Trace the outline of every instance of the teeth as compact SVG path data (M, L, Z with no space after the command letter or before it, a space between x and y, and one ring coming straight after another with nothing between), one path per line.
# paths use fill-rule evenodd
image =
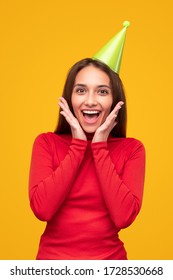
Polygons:
M83 111L83 113L88 114L98 114L100 112L98 111L89 111L85 110L87 111Z

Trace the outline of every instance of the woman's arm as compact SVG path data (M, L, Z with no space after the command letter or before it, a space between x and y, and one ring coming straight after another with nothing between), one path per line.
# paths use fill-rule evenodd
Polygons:
M93 143L92 146L95 165L98 178L100 185L101 190L108 210L113 221L117 228L124 228L128 226L133 222L139 211L141 206L142 200L144 182L145 164L145 151L143 145L139 141L135 140L136 142L132 149L123 169L123 173L120 177L113 162L108 149L107 142L101 142Z
M46 221L50 220L57 211L62 204L72 187L75 178L79 168L84 156L87 144L87 141L82 140L78 139L72 139L68 152L64 159L54 171L53 168L53 156L50 144L45 134L42 134L36 138L33 146L32 157L30 170L29 187L29 192L30 204L33 211L36 216L41 220Z

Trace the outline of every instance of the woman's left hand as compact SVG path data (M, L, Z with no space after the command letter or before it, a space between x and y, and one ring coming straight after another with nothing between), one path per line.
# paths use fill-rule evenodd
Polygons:
M117 123L116 120L118 113L122 106L123 106L124 102L121 101L117 103L115 107L112 111L107 117L105 121L96 131L92 140L93 144L95 142L100 142L107 141L108 137L110 133Z

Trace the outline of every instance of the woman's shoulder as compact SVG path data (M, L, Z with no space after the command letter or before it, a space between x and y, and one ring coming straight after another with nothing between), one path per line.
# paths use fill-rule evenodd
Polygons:
M129 137L124 137L122 138L109 138L109 143L113 145L121 144L122 145L143 145L143 143L139 140L135 138Z
M143 143L139 140L135 138L129 137L125 138L110 138L109 141L109 146L111 150L115 150L113 149L120 150L122 153L123 151L125 152L129 154L129 153L133 153L139 150L145 152L145 148Z
M35 141L34 139L34 143L47 144L56 143L60 142L58 143L66 142L64 143L69 143L71 140L71 135L63 135L65 134L59 135L53 132L43 132L36 136Z

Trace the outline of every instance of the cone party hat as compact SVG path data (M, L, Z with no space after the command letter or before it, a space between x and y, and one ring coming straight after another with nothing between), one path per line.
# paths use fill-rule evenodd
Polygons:
M93 56L93 59L97 59L106 64L115 72L119 74L123 50L125 41L127 28L130 24L128 21L124 21L123 26L124 26L122 30L118 33L102 48Z

